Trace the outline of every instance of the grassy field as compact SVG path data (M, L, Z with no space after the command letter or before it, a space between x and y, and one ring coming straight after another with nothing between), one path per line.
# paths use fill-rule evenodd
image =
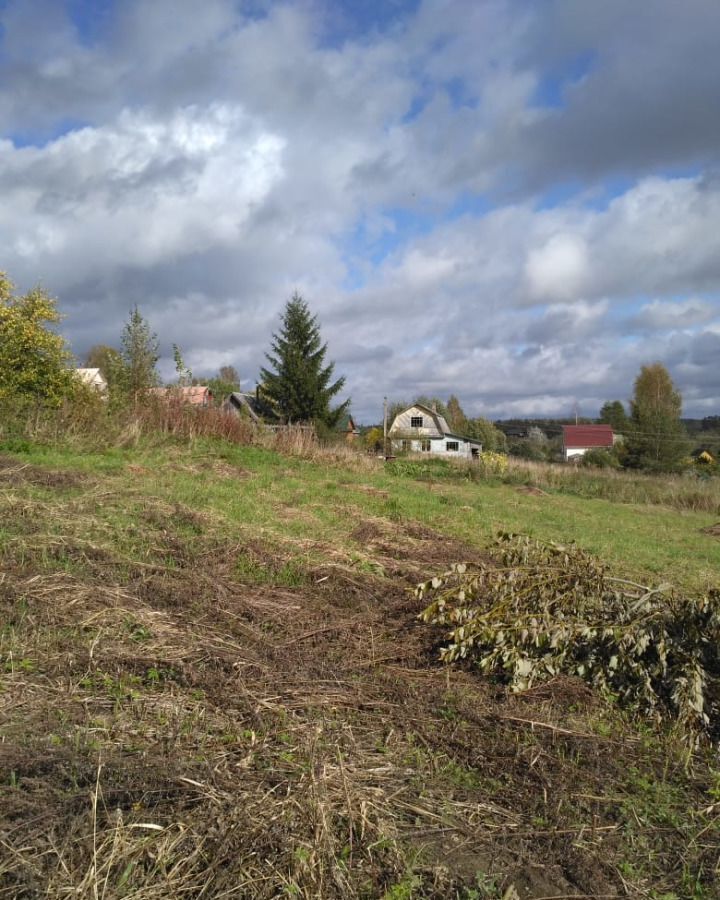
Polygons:
M41 448L26 455L27 461L102 477L103 489L116 483L141 498L147 496L202 509L218 518L228 530L250 527L271 542L323 544L343 553L358 517L380 517L399 524L404 521L430 526L477 547L484 547L500 529L521 532L544 540L575 541L630 577L668 580L680 585L701 588L715 585L720 567L720 540L703 531L720 521L720 498L717 510L688 508L687 494L678 492L676 479L649 479L658 503L632 502L633 496L648 497L645 478L635 479L610 473L584 475L591 497L579 493L584 473L573 470L567 474L570 486L554 473L557 467L517 465L506 480L496 478L474 482L439 467L434 473L419 465L416 478L411 465L395 473L373 458L351 456L331 466L262 449L196 441L191 452L179 444L89 455ZM692 494L704 490L713 498L718 486L713 482L687 485ZM109 528L120 511L107 509ZM241 490L235 478L238 468L243 472ZM620 495L622 502L595 494ZM670 504L684 496L682 509ZM592 486L610 479L610 488ZM656 485L667 486L663 494Z
M167 440L99 453L33 447L0 457L0 897L265 897L500 898L512 885L520 897L595 897L703 898L718 896L720 777L702 752L690 760L675 736L621 710L569 678L514 696L467 668L447 669L436 661L441 633L420 623L412 586L454 562L481 557L500 528L558 541L574 541L605 559L618 574L652 583L668 580L694 591L718 585L720 539L703 531L720 520L711 502L671 502L659 487L647 503L623 485L623 503L534 476L469 482L461 474L394 468L364 457L296 456L204 439L187 445Z

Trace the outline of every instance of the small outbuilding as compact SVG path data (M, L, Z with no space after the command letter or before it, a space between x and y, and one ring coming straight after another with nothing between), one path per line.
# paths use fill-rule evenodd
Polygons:
M598 425L568 425L562 426L563 434L563 452L565 460L578 459L590 450L595 449L611 450L614 444L614 434L611 426L606 424Z
M338 421L337 429L344 437L345 441L348 443L355 443L359 439L360 431L351 414L347 413Z
M241 416L247 416L254 424L259 424L264 420L273 421L276 417L272 406L265 398L263 393L258 385L254 393L237 391L228 395L222 405L223 411Z

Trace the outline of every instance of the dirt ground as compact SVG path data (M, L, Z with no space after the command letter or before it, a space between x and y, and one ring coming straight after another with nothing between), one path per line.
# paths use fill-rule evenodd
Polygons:
M66 535L46 510L7 493L2 508L7 537L0 558L0 898L329 897L441 898L716 897L717 815L691 833L678 811L711 806L707 771L669 749L661 756L653 729L640 730L578 680L562 679L516 696L467 667L451 669L437 662L443 634L419 622L413 585L458 560L472 562L478 551L426 528L377 518L358 522L351 539L367 565L327 552L327 563L288 576L293 546L272 546L248 534L240 541L222 539L198 511L147 503L137 522L149 549L143 561L121 552L119 539ZM57 491L81 487L82 477L0 462L0 487L28 483Z

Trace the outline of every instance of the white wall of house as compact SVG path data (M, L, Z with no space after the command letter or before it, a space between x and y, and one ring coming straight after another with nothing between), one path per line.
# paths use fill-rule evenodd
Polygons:
M75 372L83 383L101 393L106 393L108 385L105 379L98 368L77 368Z
M573 458L577 458L581 457L591 449L596 449L609 450L612 448L603 446L604 447L577 447L565 448L565 459L568 461Z
M570 460L572 458L576 458L581 457L587 452L589 448L565 448L565 456L566 460Z
M392 440L393 450L451 458L472 459L474 449L478 455L482 449L482 445L478 442L460 438L445 434L442 438L432 438L424 440L407 439ZM453 449L456 444L458 449Z

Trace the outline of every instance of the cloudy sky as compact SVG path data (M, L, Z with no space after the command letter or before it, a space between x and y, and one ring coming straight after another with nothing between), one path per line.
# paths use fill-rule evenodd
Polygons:
M210 375L222 364L233 364L252 389L283 305L296 288L316 314L360 421L378 421L383 399L457 393L469 414L497 417L540 415L595 414L606 399L628 399L640 364L661 360L683 392L687 415L720 413L720 3L716 0L367 0L0 0L0 265L22 290L40 281L60 302L66 335L80 360L94 342L116 344L130 308L136 303L160 337L169 377L172 342L180 344L195 375Z

